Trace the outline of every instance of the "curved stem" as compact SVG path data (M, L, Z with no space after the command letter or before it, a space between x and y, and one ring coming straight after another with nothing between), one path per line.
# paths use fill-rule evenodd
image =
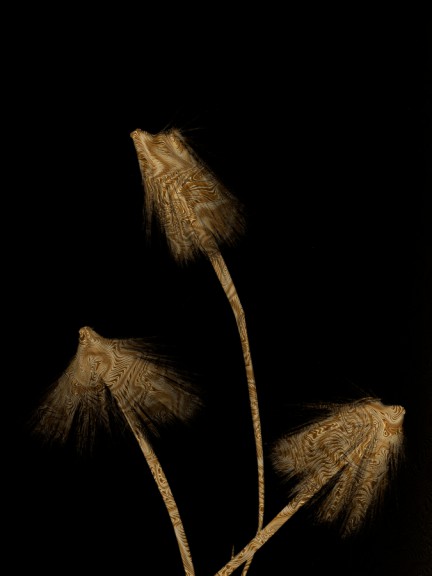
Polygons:
M246 324L245 314L234 284L227 267L219 251L208 256L211 262L234 312L240 337L244 360L250 401L255 440L258 472L258 524L257 535L263 526L264 510L264 463L262 437L257 393ZM245 575L252 559L253 553L248 563L243 572L243 576Z
M139 428L125 412L123 412L126 419L142 451L163 499L173 526L185 572L185 576L196 576L188 543L182 521L174 498L167 479L160 463L152 447Z

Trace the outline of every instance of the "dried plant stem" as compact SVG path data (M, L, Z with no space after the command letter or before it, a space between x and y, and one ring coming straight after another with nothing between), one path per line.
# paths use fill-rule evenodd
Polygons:
M308 488L297 494L269 523L252 538L248 544L223 567L214 576L229 576L236 569L246 562L251 560L254 555L291 517L308 501L320 490L329 479L327 477L323 482L308 482Z
M258 526L257 535L263 527L264 509L264 463L262 437L257 393L247 331L245 315L244 311L234 284L227 267L220 252L213 252L209 257L233 310L237 324L243 352L250 402L254 432L256 448L258 475ZM242 574L245 575L250 564L253 554L248 557L250 559Z
M188 542L178 508L166 477L158 458L150 444L140 429L127 414L123 412L142 451L163 499L173 526L185 572L185 576L195 576L193 564Z

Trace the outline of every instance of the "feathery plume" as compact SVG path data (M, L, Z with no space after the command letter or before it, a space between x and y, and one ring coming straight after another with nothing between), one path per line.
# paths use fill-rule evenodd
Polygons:
M201 406L201 400L196 390L176 368L168 358L158 355L153 346L143 339L118 339L104 338L88 326L79 329L79 340L77 352L64 372L50 388L35 413L35 431L51 441L66 442L69 437L74 436L80 449L91 446L98 427L110 428L110 424L118 409L125 415L130 415L144 431L158 436L160 427L174 422L190 420Z
M329 483L317 509L316 517L319 522L341 521L341 534L346 537L356 532L364 522L368 513L372 512L383 496L391 475L395 470L403 444L402 424L405 411L401 406L385 406L379 399L368 398L347 404L326 405L328 415L319 421L307 425L299 432L284 436L275 443L272 454L273 464L277 472L287 480L296 480L297 484L292 490L292 495L300 493L306 489L312 478L324 484Z
M164 230L173 257L180 262L194 259L199 253L211 254L218 251L221 244L233 244L244 231L245 223L242 205L216 177L213 173L197 156L179 130L175 129L154 135L138 129L131 133L136 151L145 192L146 231L150 233L153 214L157 215L159 224Z

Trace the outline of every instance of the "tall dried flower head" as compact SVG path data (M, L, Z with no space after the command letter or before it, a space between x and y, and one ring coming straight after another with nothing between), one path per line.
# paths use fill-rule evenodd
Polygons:
M381 499L398 462L403 444L403 432L402 428L405 411L403 407L397 405L387 406L374 398L367 398L352 403L344 404L326 405L327 416L306 426L299 432L284 436L275 443L272 453L272 461L276 471L288 481L297 481L290 495L310 492L318 484L324 487L324 493L318 501L316 516L319 522L340 522L342 536L348 536L357 532L365 520L376 508Z
M137 155L145 192L146 229L150 233L153 214L157 215L159 223L165 232L170 250L176 260L182 262L193 259L202 252L209 256L218 251L222 243L233 244L244 231L245 223L243 206L219 180L198 156L177 128L153 135L145 131L138 129L131 133Z
M156 353L153 346L141 339L118 339L104 338L88 326L79 329L79 341L76 353L67 368L49 390L34 415L34 430L50 441L66 442L70 435L74 436L80 449L92 444L97 428L101 425L109 429L111 419L119 414L118 409L129 419L138 424L144 433L148 431L158 435L158 425L169 423L176 420L188 421L201 405L201 400L194 387L173 365L168 359Z

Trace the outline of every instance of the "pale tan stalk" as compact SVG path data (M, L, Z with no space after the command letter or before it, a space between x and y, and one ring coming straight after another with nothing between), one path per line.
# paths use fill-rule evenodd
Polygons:
M179 511L167 479L157 456L149 442L139 428L140 427L134 425L133 421L127 414L123 412L128 422L146 460L154 479L161 494L173 526L179 549L185 573L185 576L195 576L191 553Z
M251 561L254 555L304 504L305 504L319 491L328 480L328 477L321 483L309 484L309 489L297 494L270 522L251 539L247 545L222 568L214 576L229 576L236 569L246 562Z
M226 265L220 252L215 252L208 256L218 277L232 308L237 323L243 354L247 380L256 448L258 476L258 524L257 535L263 527L264 509L264 462L262 436L257 393L253 367L246 324L245 314L233 281ZM252 560L253 553L248 558L249 560L241 575L245 576Z

